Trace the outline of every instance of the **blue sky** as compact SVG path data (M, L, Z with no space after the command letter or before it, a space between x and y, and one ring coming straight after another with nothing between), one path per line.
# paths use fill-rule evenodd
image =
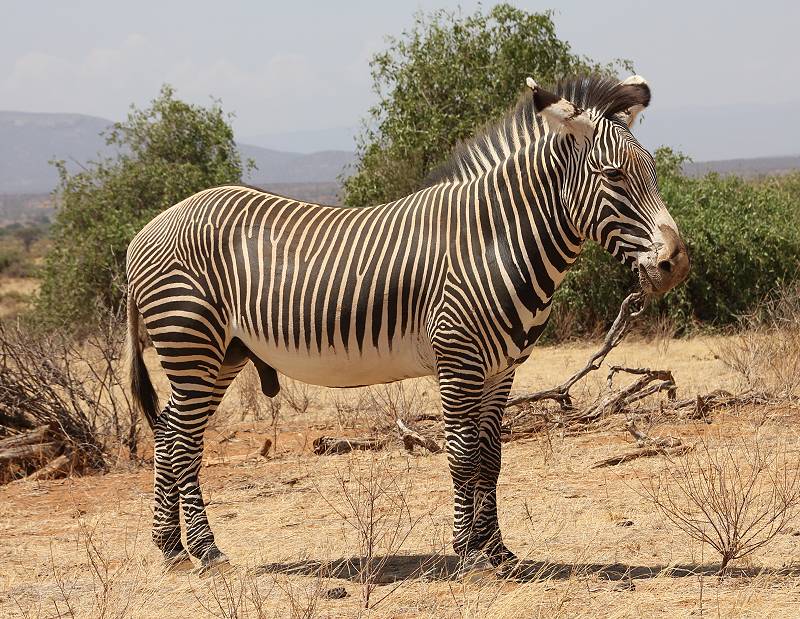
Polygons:
M302 150L340 145L365 114L373 100L368 64L371 55L385 46L386 35L399 35L411 25L414 10L461 6L465 12L473 12L479 3L439 1L397 2L340 0L335 2L140 1L136 2L65 1L2 1L4 19L0 27L0 108L9 110L84 113L116 120L123 118L130 103L145 105L166 81L176 87L179 97L205 103L211 95L222 99L224 109L236 113L235 126L239 138L284 141L305 131ZM570 42L576 52L604 61L619 57L629 58L652 85L655 98L642 126L643 141L666 141L686 147L699 159L800 152L798 128L779 124L755 114L780 115L800 104L800 82L795 51L800 3L775 0L747 3L672 0L668 2L609 2L515 2L526 10L554 9L558 35ZM729 144L727 134L748 123L761 123L760 134ZM693 109L705 120L694 122ZM685 132L678 124L689 117Z

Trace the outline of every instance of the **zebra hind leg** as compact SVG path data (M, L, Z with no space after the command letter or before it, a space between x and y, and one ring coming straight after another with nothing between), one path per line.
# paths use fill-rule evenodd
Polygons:
M154 500L152 537L155 544L163 553L166 570L175 571L191 567L191 559L181 540L180 513L180 500L177 480L172 470L171 453L171 439L166 421L169 414L169 404L159 416L154 429Z
M207 371L179 384L173 383L173 392L169 408L170 414L167 419L171 441L172 471L177 481L185 525L188 550L191 555L201 560L201 574L228 563L228 557L218 549L209 524L200 486L199 475L203 451L203 433L210 417L216 410L227 388L249 360L236 347L225 356L224 361L217 371Z

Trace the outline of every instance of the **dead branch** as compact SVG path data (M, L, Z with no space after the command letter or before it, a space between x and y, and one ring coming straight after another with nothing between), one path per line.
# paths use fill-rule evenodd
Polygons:
M67 461L72 462L72 452L59 436L58 432L54 431L47 425L42 425L30 431L0 440L0 481L4 482L23 474L23 479L42 479L58 476L64 467L64 456L68 454Z
M562 384L547 390L519 395L508 400L507 407L518 406L548 399L557 401L562 408L572 408L572 399L569 392L572 387L585 376L591 372L599 369L609 352L619 344L630 329L632 320L640 316L645 307L636 305L645 298L644 293L639 292L628 295L622 302L619 313L605 337L601 348L591 356L585 365ZM524 410L519 416L525 415Z
M637 412L644 414L659 412L674 412L680 416L692 419L706 419L709 413L716 409L745 405L764 405L776 401L776 397L768 393L758 392L746 392L739 394L732 394L724 390L716 390L704 395L698 394L692 397L670 402L667 406L649 407L643 407Z
M685 454L692 450L695 447L691 445L677 445L679 446L665 448L654 446L640 448L621 454L616 455L596 462L589 468L600 468L614 466L632 461L632 460L644 457L652 457L660 455L677 456Z
M27 481L34 481L62 477L70 474L74 465L72 454L65 453L57 457L42 467L23 478L15 481L14 483L19 483Z
M339 438L323 436L313 440L313 452L318 455L342 454L357 450L379 450L384 448L389 443L388 439L380 438Z
M714 392L707 395L680 401L676 400L677 387L671 370L616 366L611 366L606 380L608 392L591 405L579 409L573 405L570 389L588 374L599 369L611 350L616 347L630 330L633 320L642 314L645 307L639 303L644 299L643 293L634 293L625 298L614 322L605 337L602 346L588 360L585 365L562 384L547 390L515 396L508 401L507 407L522 407L520 412L502 425L503 440L511 440L536 433L552 425L562 427L583 426L596 422L609 415L622 413L629 414L631 405L659 393L666 392L668 403L659 403L658 411L677 410L695 407L689 416L704 419L708 411L718 407L743 402L741 396L733 396L726 392ZM614 379L620 373L632 374L638 378L622 388L615 388ZM534 410L531 403L552 400L558 403L560 410ZM639 446L654 445L650 437ZM747 401L754 402L758 396L750 396ZM640 414L654 409L639 409ZM672 445L655 445L661 447Z
M441 446L431 438L425 437L409 427L400 418L396 418L396 424L398 429L406 450L413 452L414 446L418 445L435 454L442 452Z
M606 414L613 414L622 412L631 404L659 392L666 391L669 399L674 399L676 387L672 373L667 370L651 370L647 368L627 368L619 366L611 366L607 380L607 384L612 392L577 417L573 416L572 421L588 422L597 419ZM613 376L619 372L623 372L640 375L638 379L620 390L614 392L613 383Z
M626 428L636 440L638 447L652 446L660 448L671 448L676 447L682 444L681 439L673 437L661 438L652 438L637 428L633 419L628 419L625 424Z
M54 457L62 449L62 444L57 442L40 443L13 447L0 451L0 466L6 466L10 464L14 464L30 462L39 462L46 461Z

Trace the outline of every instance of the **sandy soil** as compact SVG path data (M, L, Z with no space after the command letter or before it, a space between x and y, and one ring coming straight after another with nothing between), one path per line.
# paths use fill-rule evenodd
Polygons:
M370 422L354 428L342 416L342 402L356 402L364 393L311 389L311 408L304 417L284 406L275 456L267 460L256 455L266 437L274 438L270 420L241 419L240 381L232 389L208 433L202 480L210 519L221 548L230 556L233 568L212 578L191 572L163 573L159 554L150 542L151 474L149 466L97 476L45 482L12 483L0 489L0 616L163 617L350 617L362 614L377 617L683 617L708 615L728 617L791 617L800 613L800 579L795 573L798 539L789 531L737 564L737 571L723 579L714 575L719 560L712 550L678 532L642 495L643 485L667 464L663 457L642 459L613 468L591 469L594 462L634 447L619 421L576 435L553 434L506 443L499 491L500 517L506 543L525 560L525 570L517 580L502 580L487 572L466 581L452 579L455 558L449 547L452 496L445 455L406 454L398 444L384 451L320 457L309 453L312 440L321 434L365 434ZM701 338L685 341L627 342L611 354L608 363L672 368L682 396L739 386L736 376L717 358L718 338ZM765 409L718 410L711 424L670 419L649 429L653 435L681 437L687 443L718 434L748 438L757 431L772 440L787 439L792 460L797 461L800 408L779 404ZM518 374L515 390L538 389L558 383L581 365L596 346L576 344L539 350ZM364 551L351 505L363 517L364 487L380 488L373 515L379 572L369 611L362 611L363 589L358 577ZM423 379L405 385L415 407L434 410L436 397L434 384ZM599 389L606 375L599 371L582 394L587 398ZM348 597L328 600L326 592L342 586Z

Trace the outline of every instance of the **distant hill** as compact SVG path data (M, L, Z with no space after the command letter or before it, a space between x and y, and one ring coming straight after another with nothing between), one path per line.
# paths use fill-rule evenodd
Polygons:
M323 183L337 182L338 178L354 160L354 153L343 151L324 151L307 154L303 154L272 150L247 144L238 144L242 157L254 160L257 169L252 172L248 182L252 184L277 183Z
M96 117L73 114L40 114L17 112L0 112L0 194L48 193L57 185L58 177L55 168L47 162L53 159L61 159L71 162L70 166L73 170L79 167L76 162L83 163L97 157L98 152L110 152L104 140L99 134L110 126L110 121Z
M49 194L0 194L0 228L15 223L30 223L47 221L52 218L54 211L53 201Z
M100 134L112 124L111 120L78 114L52 114L0 111L0 225L16 221L40 219L52 214L52 204L48 195L57 185L56 169L47 162L53 159L64 159L71 170L75 171L88 161L113 154ZM306 153L282 151L240 142L239 147L244 159L254 159L257 169L244 181L273 192L311 202L340 204L339 176L355 161L353 153L343 150L329 150ZM800 155L724 160L687 163L684 167L685 174L696 176L712 171L752 177L800 170ZM309 147L312 136L298 134L298 150ZM293 133L280 136L290 145Z
M114 154L100 134L112 124L111 120L76 114L53 114L0 111L0 194L35 194L48 193L56 187L58 179L55 168L48 161L55 159L64 159L71 170L75 171L88 161ZM255 160L257 168L247 181L253 184L274 183L333 183L353 159L353 154L346 151L324 151L305 154L273 150L246 144L239 144L241 156Z
M734 174L748 178L767 175L782 174L800 171L800 155L793 156L769 157L696 162L687 162L683 167L684 173L690 176L701 176L711 172L716 172L723 175Z

